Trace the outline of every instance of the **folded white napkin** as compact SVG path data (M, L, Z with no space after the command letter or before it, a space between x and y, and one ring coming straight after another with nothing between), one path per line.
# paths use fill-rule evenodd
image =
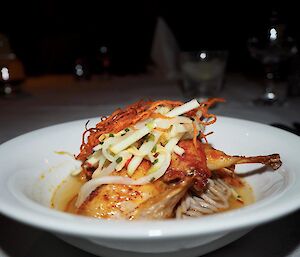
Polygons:
M180 51L177 41L171 30L163 18L159 17L157 20L157 22L153 39L151 53L151 58L155 66L156 72L162 75L168 79L177 79L179 72L178 58Z

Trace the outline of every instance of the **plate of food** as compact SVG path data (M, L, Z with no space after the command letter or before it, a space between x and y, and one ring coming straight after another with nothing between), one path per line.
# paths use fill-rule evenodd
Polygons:
M235 240L257 226L281 217L300 208L300 190L299 159L295 150L300 147L300 138L285 131L266 125L239 119L224 117L217 117L208 109L215 103L223 100L216 98L201 102L194 99L185 103L178 101L165 100L157 101L141 101L117 110L107 117L99 117L64 123L37 130L12 139L0 146L1 165L0 176L0 212L19 221L53 233L70 244L100 256L139 256L141 253L146 256L169 256L171 252L175 256L198 256L214 250Z

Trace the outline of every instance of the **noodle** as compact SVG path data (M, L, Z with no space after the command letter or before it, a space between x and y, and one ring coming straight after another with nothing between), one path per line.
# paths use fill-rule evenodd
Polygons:
M215 179L208 179L207 190L199 196L192 195L191 193L187 193L180 203L176 210L176 219L182 219L190 217L198 217L207 214L217 213L218 212L229 208L229 198L231 197L232 193L231 187L226 184L222 179L219 178Z

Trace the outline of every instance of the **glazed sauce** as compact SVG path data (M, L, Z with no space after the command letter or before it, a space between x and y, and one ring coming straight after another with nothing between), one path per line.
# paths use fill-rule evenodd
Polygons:
M82 181L79 176L73 177L75 176L70 176L62 182L57 188L54 193L51 202L51 207L55 209L67 212L76 213L75 200L76 202L77 195L81 187L84 183L83 179Z
M255 202L255 199L253 191L250 185L248 184L243 180L242 179L243 185L239 186L232 186L235 191L239 197L239 198L232 196L229 199L229 208L224 211L226 211L240 208L246 206Z
M58 187L53 195L51 203L51 207L56 209L62 211L70 213L77 214L77 209L75 206L75 204L80 187L85 183L81 180L79 176L75 177L71 176L62 182ZM255 199L253 191L250 185L243 180L239 179L233 181L231 186L236 192L235 196L231 196L229 200L229 208L219 211L226 211L240 208L246 206L255 202Z

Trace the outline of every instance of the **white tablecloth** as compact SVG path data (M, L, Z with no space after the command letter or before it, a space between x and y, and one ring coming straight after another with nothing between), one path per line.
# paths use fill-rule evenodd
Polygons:
M99 77L88 81L75 81L73 77L63 75L61 76L45 76L28 79L23 87L24 92L21 96L8 98L0 98L0 143L19 135L36 129L63 122L109 114L116 108L133 102L142 98L147 99L157 99L164 98L185 100L179 88L177 83L146 75L118 77L108 79ZM293 122L300 122L300 98L289 99L286 103L280 106L255 106L252 101L261 93L262 87L259 82L249 80L239 75L229 75L220 96L226 98L226 103L217 105L212 111L216 114L261 122L266 124L275 123L281 123L291 126ZM275 221L258 227L240 239L214 252L207 254L206 257L231 256L263 256L267 257L282 256L300 256L300 211ZM41 257L59 256L86 257L93 256L67 244L51 234L19 223L0 215L0 256L19 257Z

